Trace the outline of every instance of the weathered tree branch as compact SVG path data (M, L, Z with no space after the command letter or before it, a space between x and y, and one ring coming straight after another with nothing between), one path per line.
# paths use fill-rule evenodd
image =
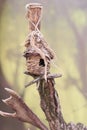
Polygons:
M51 130L62 130L64 127L66 123L65 122L62 116L61 109L59 101L58 95L54 87L54 79L52 78L50 79L48 79L46 83L44 80L39 81L41 82L40 83L38 90L40 95L41 103L41 107L44 112L49 123L50 129Z
M50 130L87 130L87 127L84 125L80 123L76 124L72 123L68 123L68 125L64 120L62 116L61 110L60 103L57 93L54 87L54 80L52 76L51 79L48 79L47 82L44 82L44 79L41 79L40 81L38 90L40 95L41 103L41 107L45 114L50 126ZM10 98L3 100L4 102L5 103L11 107L15 112L13 113L8 113L0 111L0 115L4 116L5 117L11 117L16 118L24 122L30 123L31 124L41 129L42 130L48 130L46 126L44 126L42 122L39 120L38 119L36 115L28 108L21 98L17 93L10 89L5 88L10 95L11 95ZM34 118L35 116L35 120Z
M76 124L72 123L73 122L67 124L63 118L60 105L60 101L58 97L58 95L54 87L54 79L48 79L46 83L43 78L42 80L40 80L39 88L38 89L41 101L41 107L45 114L50 127L50 130L87 130L87 126L83 125L85 124L79 123ZM24 102L20 96L14 91L10 89L6 88L5 89L10 95L10 97L2 101L12 108L15 112L13 113L8 113L1 111L0 110L0 115L6 117L11 117L19 119L21 121L29 123L35 126L41 130L48 130L48 129L40 120L31 110Z
M48 130L48 129L40 120L31 110L23 101L19 95L14 91L10 89L6 88L5 89L11 96L7 99L3 100L4 104L5 103L12 108L15 112L13 113L8 113L0 111L0 115L4 116L5 117L11 117L16 118L24 122L30 123L31 124L37 127L42 130Z

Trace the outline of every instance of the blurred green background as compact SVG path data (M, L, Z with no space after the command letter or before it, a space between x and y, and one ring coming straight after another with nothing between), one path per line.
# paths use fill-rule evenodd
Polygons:
M9 111L8 107L2 103L1 99L7 97L4 87L9 87L15 90L23 97L25 101L30 107L40 118L43 122L47 124L44 114L41 109L39 104L40 104L39 94L35 85L25 89L23 85L31 80L31 77L24 75L23 73L26 69L25 60L22 55L25 48L24 48L23 44L28 33L28 22L25 17L25 4L33 2L38 2L42 4L44 8L43 9L43 17L41 23L42 23L41 27L41 31L43 34L45 39L54 51L55 51L56 57L52 64L51 73L62 73L63 77L59 79L55 79L56 83L55 87L59 94L62 111L64 118L66 122L71 122L71 121L75 123L79 122L83 123L87 126L87 0L49 0L20 0L22 1L14 0L0 0L0 109ZM36 130L36 128L32 126L27 125L26 128L20 122L13 119L5 119L2 117L0 117L0 130L20 130L18 129L24 130L28 128L28 126L32 130Z

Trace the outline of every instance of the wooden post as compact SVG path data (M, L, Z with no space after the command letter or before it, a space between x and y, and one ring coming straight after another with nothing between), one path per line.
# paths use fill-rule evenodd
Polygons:
M41 100L40 101L41 107L45 114L45 115L50 127L50 130L62 130L61 125L61 121L63 125L65 124L64 120L62 116L60 105L58 98L57 93L54 86L54 78L50 78L52 79L47 79L46 83L44 79L40 79L39 81L39 85L38 90L40 97ZM27 16L29 20L29 23L30 31L33 31L38 28L40 31L40 26L41 14L42 6L39 4L34 3L32 4L27 5ZM37 28L34 27L36 26Z
M26 5L27 13L27 17L29 21L29 27L30 31L34 31L35 30L35 26L38 26L37 27L40 31L40 26L41 22L39 21L41 17L42 13L41 15L42 5L38 3L30 3L32 4L28 4ZM38 24L39 25L37 25L37 24Z

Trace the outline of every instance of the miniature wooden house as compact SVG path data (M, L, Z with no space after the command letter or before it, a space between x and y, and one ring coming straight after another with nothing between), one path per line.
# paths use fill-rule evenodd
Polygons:
M25 44L26 50L24 53L24 57L26 57L27 72L28 72L32 75L44 75L45 73L46 70L48 75L49 72L50 66L50 64L51 59L53 59L53 57L54 57L52 52L51 51L48 47L47 44L42 37L39 36L38 38L38 33L35 33L34 36L34 45L31 40L32 35L29 35L28 39L27 39ZM46 66L47 63L47 68ZM39 37L39 41L38 39ZM43 54L43 58L42 56Z
M25 45L26 49L24 53L24 57L26 57L27 72L28 72L32 75L44 75L46 76L49 72L50 67L50 63L51 59L55 58L54 57L54 54L52 50L48 47L48 45L44 39L40 31L40 26L41 14L42 6L38 4L33 3L35 4L34 5L30 4L26 6L27 11L27 15L26 15L29 21L29 25L31 33L28 36L27 40L25 41Z
M45 65L44 61L38 53L34 54L36 53L31 53L29 52L27 57L26 58L27 72L28 72L33 75L44 75L45 71ZM47 70L48 73L49 71L50 65L48 61Z

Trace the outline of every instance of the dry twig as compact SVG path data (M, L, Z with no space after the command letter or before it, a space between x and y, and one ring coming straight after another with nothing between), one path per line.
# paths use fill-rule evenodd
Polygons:
M36 83L42 79L44 79L44 76L40 76L31 81L27 84L24 86L27 87L35 83ZM58 78L62 76L62 74L48 74L47 77L47 79ZM28 74L28 73L27 72L27 74Z
M40 120L31 110L23 101L19 95L14 91L10 89L6 88L4 89L11 95L8 99L2 100L2 101L12 108L15 112L13 113L8 113L1 111L0 110L0 115L4 116L5 117L11 117L16 118L24 122L30 123L31 124L37 127L42 130L48 130L48 129Z

